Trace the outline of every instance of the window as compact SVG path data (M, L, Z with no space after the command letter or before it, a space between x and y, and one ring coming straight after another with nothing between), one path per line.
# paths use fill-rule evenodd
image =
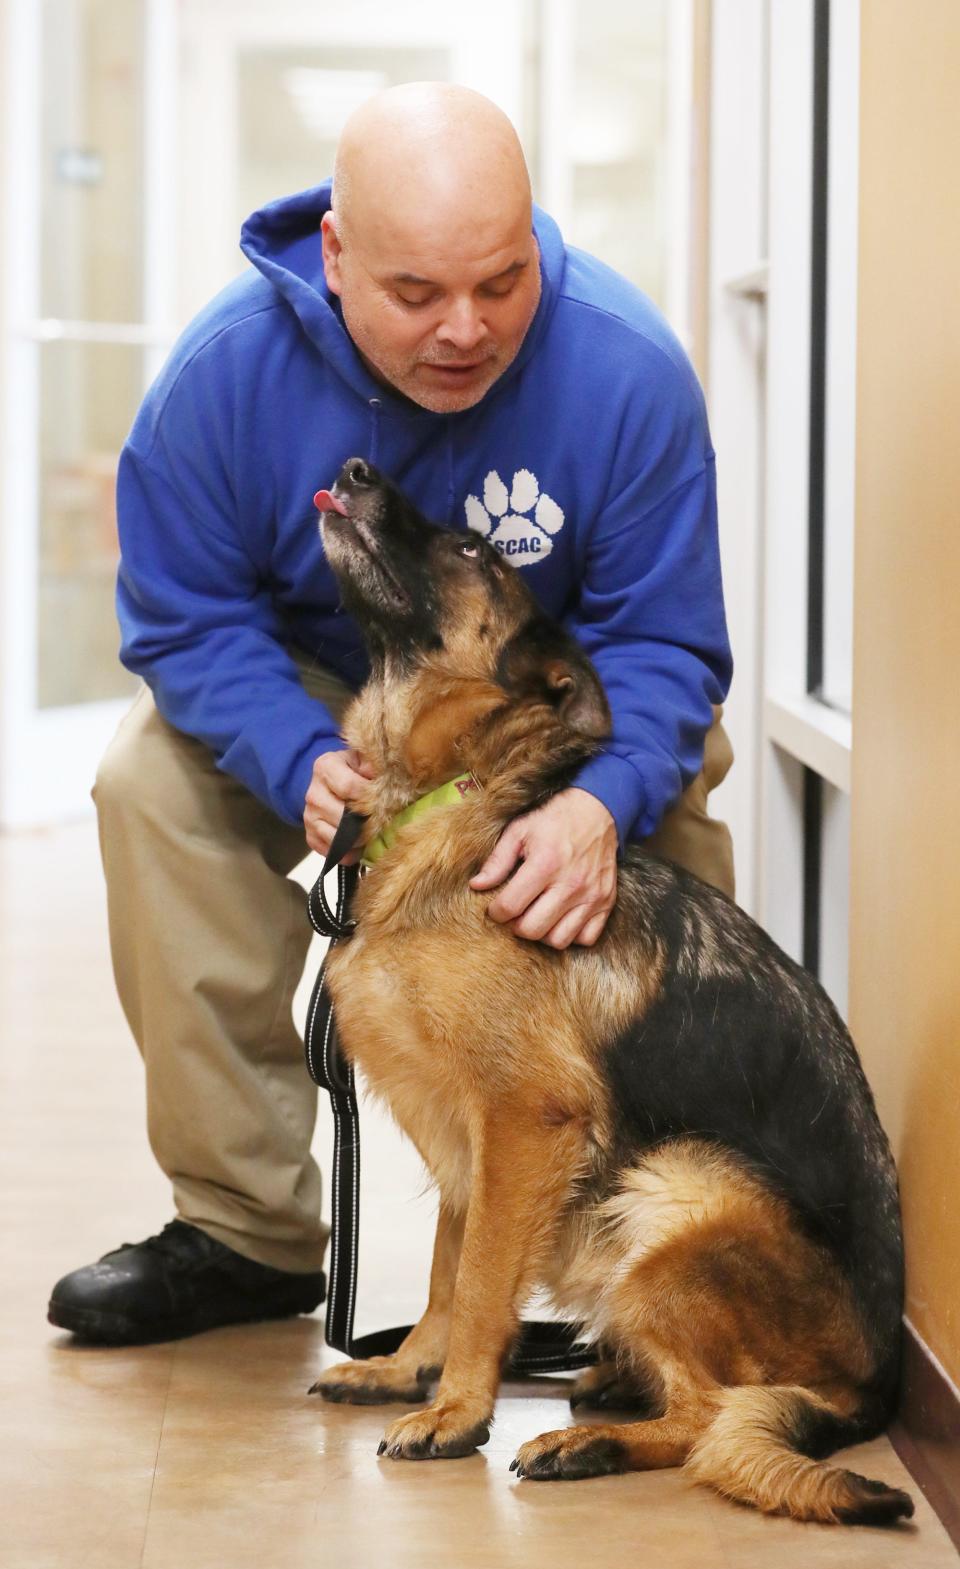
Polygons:
M842 1010L846 1000L846 913L848 905L854 434L858 60L858 0L801 0L788 7L758 0L748 7L721 0L714 14L713 279L710 398L718 465L724 564L737 675L730 705L731 731L740 762L727 788L742 900L788 951L818 973ZM758 250L738 253L728 227L735 222L740 244L751 234ZM762 157L744 157L744 148L762 147Z

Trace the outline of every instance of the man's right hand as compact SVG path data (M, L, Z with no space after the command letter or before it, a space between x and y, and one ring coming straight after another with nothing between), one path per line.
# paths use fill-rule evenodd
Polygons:
M305 797L304 823L307 843L310 848L325 857L347 803L362 793L365 782L375 777L374 771L354 749L339 749L322 753L314 762L311 782ZM360 852L352 851L343 858L341 865L354 864Z

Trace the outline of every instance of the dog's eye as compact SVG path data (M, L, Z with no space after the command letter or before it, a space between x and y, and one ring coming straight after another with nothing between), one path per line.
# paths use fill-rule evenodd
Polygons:
M475 558L479 556L479 549L476 543L467 540L458 545L458 551L462 556L470 558Z

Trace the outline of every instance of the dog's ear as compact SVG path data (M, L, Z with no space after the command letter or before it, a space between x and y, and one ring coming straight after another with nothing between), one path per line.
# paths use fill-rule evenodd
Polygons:
M496 672L496 680L511 697L550 703L562 722L577 733L596 739L604 739L610 733L611 717L605 693L592 664L575 640L554 623L538 618L527 623L502 649Z

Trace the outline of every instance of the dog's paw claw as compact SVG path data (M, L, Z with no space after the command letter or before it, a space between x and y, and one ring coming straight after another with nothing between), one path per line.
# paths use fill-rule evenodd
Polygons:
M383 1455L387 1448L387 1443L385 1439L382 1439L378 1446L377 1453L378 1457Z
M472 1453L489 1440L489 1418L479 1420L459 1403L440 1403L419 1412L415 1412L393 1424L386 1433L384 1442L388 1456L393 1459L462 1458Z
M573 1479L612 1474L629 1468L626 1446L606 1430L574 1428L542 1434L539 1438L522 1445L516 1461L516 1477L535 1481Z
M308 1393L318 1393L326 1402L362 1405L375 1405L395 1403L409 1404L426 1399L426 1386L406 1368L399 1367L393 1357L380 1357L367 1360L343 1363L325 1370L315 1382Z

